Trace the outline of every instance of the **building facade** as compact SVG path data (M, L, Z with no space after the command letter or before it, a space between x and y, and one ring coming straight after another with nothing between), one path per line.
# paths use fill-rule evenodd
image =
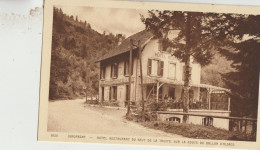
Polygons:
M143 94L145 102L148 103L154 101L172 104L168 111L177 112L182 112L182 103L184 79L184 63L181 62L169 52L164 50L161 42L157 39L149 32L142 31L126 39L116 48L105 55L98 61L100 64L99 100L100 103L109 102L116 103L121 107L125 107L129 98L132 104L139 105L142 99L141 87L143 84ZM200 83L201 75L201 66L191 59L191 87L189 92L190 96L190 112L197 114L209 114L217 116L223 116L228 117L230 114L230 100L225 92L229 90L223 88L210 85L202 84ZM229 121L224 119L219 119L215 118L190 116L189 121L190 123L206 125L212 125L216 127L227 129L229 128ZM142 63L140 66L140 60L137 53L137 47L133 46L133 65L131 69L131 89L129 94L129 51L131 47L130 38L135 41L139 41L142 48L141 56L140 56ZM166 115L159 115L159 119L171 121L182 122L182 116L170 114ZM140 67L142 67L143 83L141 86Z

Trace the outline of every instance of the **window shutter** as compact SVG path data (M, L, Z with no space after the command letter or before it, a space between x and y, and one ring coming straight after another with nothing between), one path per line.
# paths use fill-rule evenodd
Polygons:
M111 100L111 98L112 88L110 86L109 93L109 100Z
M147 74L150 75L151 73L152 64L152 60L150 59L148 59L148 63Z
M115 76L117 79L118 75L118 63L115 63Z
M105 79L106 75L106 67L103 67L103 79Z
M126 61L124 61L124 75L126 75Z
M131 75L133 75L134 62L134 58L133 56L132 62Z
M111 64L111 69L110 76L112 79L112 75L113 73L112 74L113 70L113 64Z
M114 97L116 101L117 99L117 86L113 87L116 89L113 90L115 90L114 94L115 93Z
M160 76L163 76L164 68L164 61L160 61Z
M103 67L101 65L100 70L100 78L101 80L103 76L102 71L103 73Z

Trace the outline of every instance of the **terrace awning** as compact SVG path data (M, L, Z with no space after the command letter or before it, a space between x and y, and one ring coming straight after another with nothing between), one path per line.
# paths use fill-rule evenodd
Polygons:
M173 85L184 86L184 81L175 80L169 79L165 79L154 77L145 77L143 78L143 82L144 86L146 84L157 84L158 82L161 83ZM202 88L211 89L213 91L223 91L230 92L230 90L225 88L215 86L206 84L197 84L191 83L191 87L198 87Z

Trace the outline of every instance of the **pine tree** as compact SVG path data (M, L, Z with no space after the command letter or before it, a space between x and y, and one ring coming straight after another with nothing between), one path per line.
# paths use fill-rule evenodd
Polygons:
M258 99L259 78L260 62L260 37L259 39L260 31L259 27L260 25L260 16L246 15L222 14L217 21L221 23L214 28L226 33L224 34L216 34L215 36L220 40L225 41L226 46L221 49L220 53L230 60L232 60L232 65L235 71L229 73L223 74L223 78L224 78L227 85L232 91L231 97L232 97L231 105L232 111L232 115L239 116L248 116L257 117Z

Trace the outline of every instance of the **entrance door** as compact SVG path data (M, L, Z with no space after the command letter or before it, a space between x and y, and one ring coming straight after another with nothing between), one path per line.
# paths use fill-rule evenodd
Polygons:
M168 96L170 99L175 99L175 88L169 87Z

